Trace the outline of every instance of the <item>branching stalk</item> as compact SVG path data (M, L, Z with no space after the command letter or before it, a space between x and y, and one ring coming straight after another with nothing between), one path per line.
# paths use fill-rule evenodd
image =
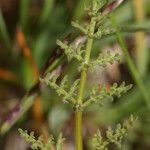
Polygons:
M89 17L91 18L89 23L86 26L86 28L84 24L83 26L77 22L75 24L73 21L72 26L73 26L83 32L87 39L86 44L77 45L79 46L75 48L74 49L73 45L65 42L61 42L60 40L57 40L57 44L60 48L64 50L65 56L66 54L69 62L72 58L76 58L81 64L78 70L80 69L81 73L81 74L80 78L75 81L69 91L68 92L67 80L66 76L61 82L60 85L57 85L56 81L58 77L55 73L55 72L51 74L46 76L45 78L41 80L43 82L49 86L56 91L59 96L62 95L63 97L63 101L66 102L73 104L73 108L75 112L75 144L76 150L83 150L83 144L82 137L83 139L82 130L82 113L85 107L88 107L90 104L95 103L101 105L105 104L105 100L113 101L114 96L119 98L122 94L126 93L132 86L131 85L125 86L125 85L124 81L118 88L116 82L111 88L103 87L102 88L100 92L98 87L94 88L86 100L84 99L84 95L86 87L85 87L87 79L87 69L91 69L97 65L104 67L109 63L111 64L115 61L119 61L120 59L118 55L111 55L108 53L105 55L101 54L97 59L97 60L92 61L90 60L91 52L93 44L93 40L96 38L101 38L106 35L110 34L118 29L106 28L104 26L105 23L103 17L104 14L101 14L100 11L106 3L108 1L104 0L94 0L92 1L91 2L91 6L87 9ZM124 53L129 57L127 52ZM82 56L83 52L86 55ZM85 50L81 49L85 47Z
M82 112L80 111L76 111L75 114L75 123L76 121L75 125L76 123L75 138L76 146L76 150L81 150L83 149L82 136ZM87 77L87 66L84 66L81 72L81 76L79 89L78 96L77 100L78 104L82 105L83 101L83 96L85 88L85 85ZM86 63L89 63L91 51L93 43L93 38L88 37L90 38L87 39L86 50L85 55L85 59ZM95 21L90 25L92 26L91 29L91 33L94 33L95 26L96 22Z

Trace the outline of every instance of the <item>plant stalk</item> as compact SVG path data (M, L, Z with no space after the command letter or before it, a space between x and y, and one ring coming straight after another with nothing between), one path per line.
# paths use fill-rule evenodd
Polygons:
M141 93L148 109L149 112L150 110L150 106L149 95L146 93L148 93L146 89L145 88L144 83L143 83L140 75L132 60L126 47L125 43L121 34L118 28L118 26L114 17L111 14L111 17L112 23L114 27L116 30L116 37L123 52L125 56L126 61L131 74L136 84L139 89L139 90Z
M76 110L75 115L75 140L76 150L83 150L82 131L82 111ZM85 87L87 76L87 66L84 66L81 72L80 84L78 93L77 102L80 105L82 105L83 101L83 98ZM90 57L93 44L93 38L90 38L90 36L87 40L86 48L85 57L85 62L88 64L90 60ZM95 22L94 21L91 25L91 33L94 33L95 26Z
M143 32L137 32L135 35L135 43L136 55L136 59L137 67L141 76L145 75L146 71L147 71L148 63L148 51L147 46L145 33ZM144 6L143 0L133 0L133 7L135 19L137 23L140 23L144 21L145 17L144 11L144 7L143 4Z

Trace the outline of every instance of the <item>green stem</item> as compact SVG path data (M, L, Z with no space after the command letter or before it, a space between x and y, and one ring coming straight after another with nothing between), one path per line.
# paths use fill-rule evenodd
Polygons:
M116 30L116 37L123 52L125 56L126 61L131 74L133 78L141 93L149 111L150 111L150 104L149 97L143 83L138 71L137 70L137 69L134 64L132 60L126 47L125 43L121 34L118 28L115 18L112 15L111 17L112 23L113 25Z
M82 134L82 112L76 111L75 114L75 140L76 150L82 150L83 149Z
M75 133L75 138L76 150L81 150L83 149L82 134L82 112L78 110L76 110L75 115L75 124L76 128ZM87 77L87 66L83 67L83 68L81 72L81 76L79 90L77 99L77 103L80 105L82 105L83 101L83 97L85 88L85 85ZM85 62L88 64L90 60L90 56L93 44L93 38L88 38L87 41L86 47L85 58ZM95 22L96 21L92 22L91 27L91 32L93 35L95 27Z

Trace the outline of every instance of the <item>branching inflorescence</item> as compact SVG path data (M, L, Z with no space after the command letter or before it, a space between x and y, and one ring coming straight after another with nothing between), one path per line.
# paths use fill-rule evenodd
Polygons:
M127 92L132 86L132 85L125 86L125 82L124 82L119 86L118 87L117 83L114 83L112 87L108 88L105 86L101 87L103 88L95 87L92 89L92 92L88 100L83 103L83 107L86 107L93 103L100 104L98 105L102 105L107 101L105 100L112 101L113 101L114 97L119 97L117 98L121 97L121 95Z
M76 59L80 64L78 69L81 73L81 77L74 82L71 87L68 87L67 83L68 81L66 75L62 80L59 85L57 81L58 76L52 73L48 74L42 79L39 79L51 88L55 90L59 96L63 97L62 100L63 102L72 104L75 112L76 121L75 125L76 127L75 136L76 142L76 150L83 150L82 141L82 112L86 108L92 104L97 104L102 105L107 102L113 101L114 97L119 97L123 94L127 92L133 85L128 85L126 86L124 82L120 85L116 85L118 84L114 82L113 86L108 89L105 85L100 88L98 86L93 88L89 96L85 98L84 94L87 77L87 71L90 70L94 71L95 66L100 65L98 66L104 67L115 62L116 61L120 61L120 56L117 54L113 55L109 52L104 54L100 54L96 60L90 60L90 57L94 39L97 38L99 39L104 36L114 33L115 31L113 28L105 26L106 19L108 18L108 13L103 13L103 7L107 4L106 0L92 0L90 7L87 8L88 15L90 19L86 25L82 25L77 22L72 22L72 26L76 28L82 32L86 37L86 43L79 44L77 47L74 47L72 43L68 43L57 40L57 45L62 49L63 49L69 61ZM114 143L119 147L123 136L127 134L128 126L129 122L123 124L123 127L119 124L114 132L109 127L107 133L106 131L107 140L103 141L99 131L94 137L96 145L95 150L106 150L109 143ZM27 136L28 141L32 143L39 143L41 142L35 140L30 141L30 137ZM134 120L133 117L129 119L133 124ZM21 135L24 135L21 129ZM62 143L61 140L57 143ZM51 138L50 141L54 141ZM26 135L26 131L25 134Z
M64 77L59 86L56 82L57 78L58 77L54 77L51 79L49 79L49 74L43 79L39 79L43 82L48 85L55 90L56 90L56 91L59 96L63 96L63 99L62 99L64 103L69 103L69 102L73 104L77 103L76 102L76 99L75 98L77 94L77 91L80 79L79 81L79 79L74 82L70 88L70 90L66 90L69 89L66 87L68 87L67 83L68 79L67 81L67 76Z
M134 118L131 114L131 117L125 121L124 122L121 126L121 124L118 124L115 130L112 130L111 126L110 128L109 126L106 132L106 136L105 140L102 136L100 131L98 130L96 134L94 136L91 142L91 144L92 150L108 150L109 143L110 144L114 144L119 148L121 148L121 143L124 137L127 136L128 131L133 127L135 122L137 119L138 118Z
M24 131L21 129L18 130L22 138L24 138L26 142L30 143L31 145L31 149L36 150L40 149L41 150L53 150L55 147L55 150L62 150L62 146L64 142L65 139L62 137L62 133L60 133L56 142L55 141L52 135L48 138L47 142L45 142L43 137L41 136L36 139L34 135L34 132L32 132L29 134L26 130Z

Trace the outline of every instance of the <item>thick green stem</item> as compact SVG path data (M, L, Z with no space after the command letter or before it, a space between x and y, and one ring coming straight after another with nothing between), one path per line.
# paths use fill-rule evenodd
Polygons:
M81 79L79 91L78 98L78 103L81 104L82 104L83 95L84 91L85 85L87 74L87 67L84 67L82 70L81 75ZM93 43L93 39L89 38L87 41L86 52L85 56L85 60L87 64L89 63L91 51Z
M75 140L76 150L82 150L83 149L82 134L82 112L80 112L76 111L75 114Z
M75 122L76 127L75 134L75 140L76 150L81 150L83 149L82 134L82 112L78 110L76 110L75 115L75 120L76 124ZM80 83L78 95L77 99L77 103L80 105L82 105L83 101L83 97L84 93L85 85L87 77L87 68L86 66L82 68L81 74ZM93 43L93 38L88 38L86 47L85 58L85 62L88 64L90 60L90 56ZM94 21L91 25L91 32L93 35L95 27L95 23Z

